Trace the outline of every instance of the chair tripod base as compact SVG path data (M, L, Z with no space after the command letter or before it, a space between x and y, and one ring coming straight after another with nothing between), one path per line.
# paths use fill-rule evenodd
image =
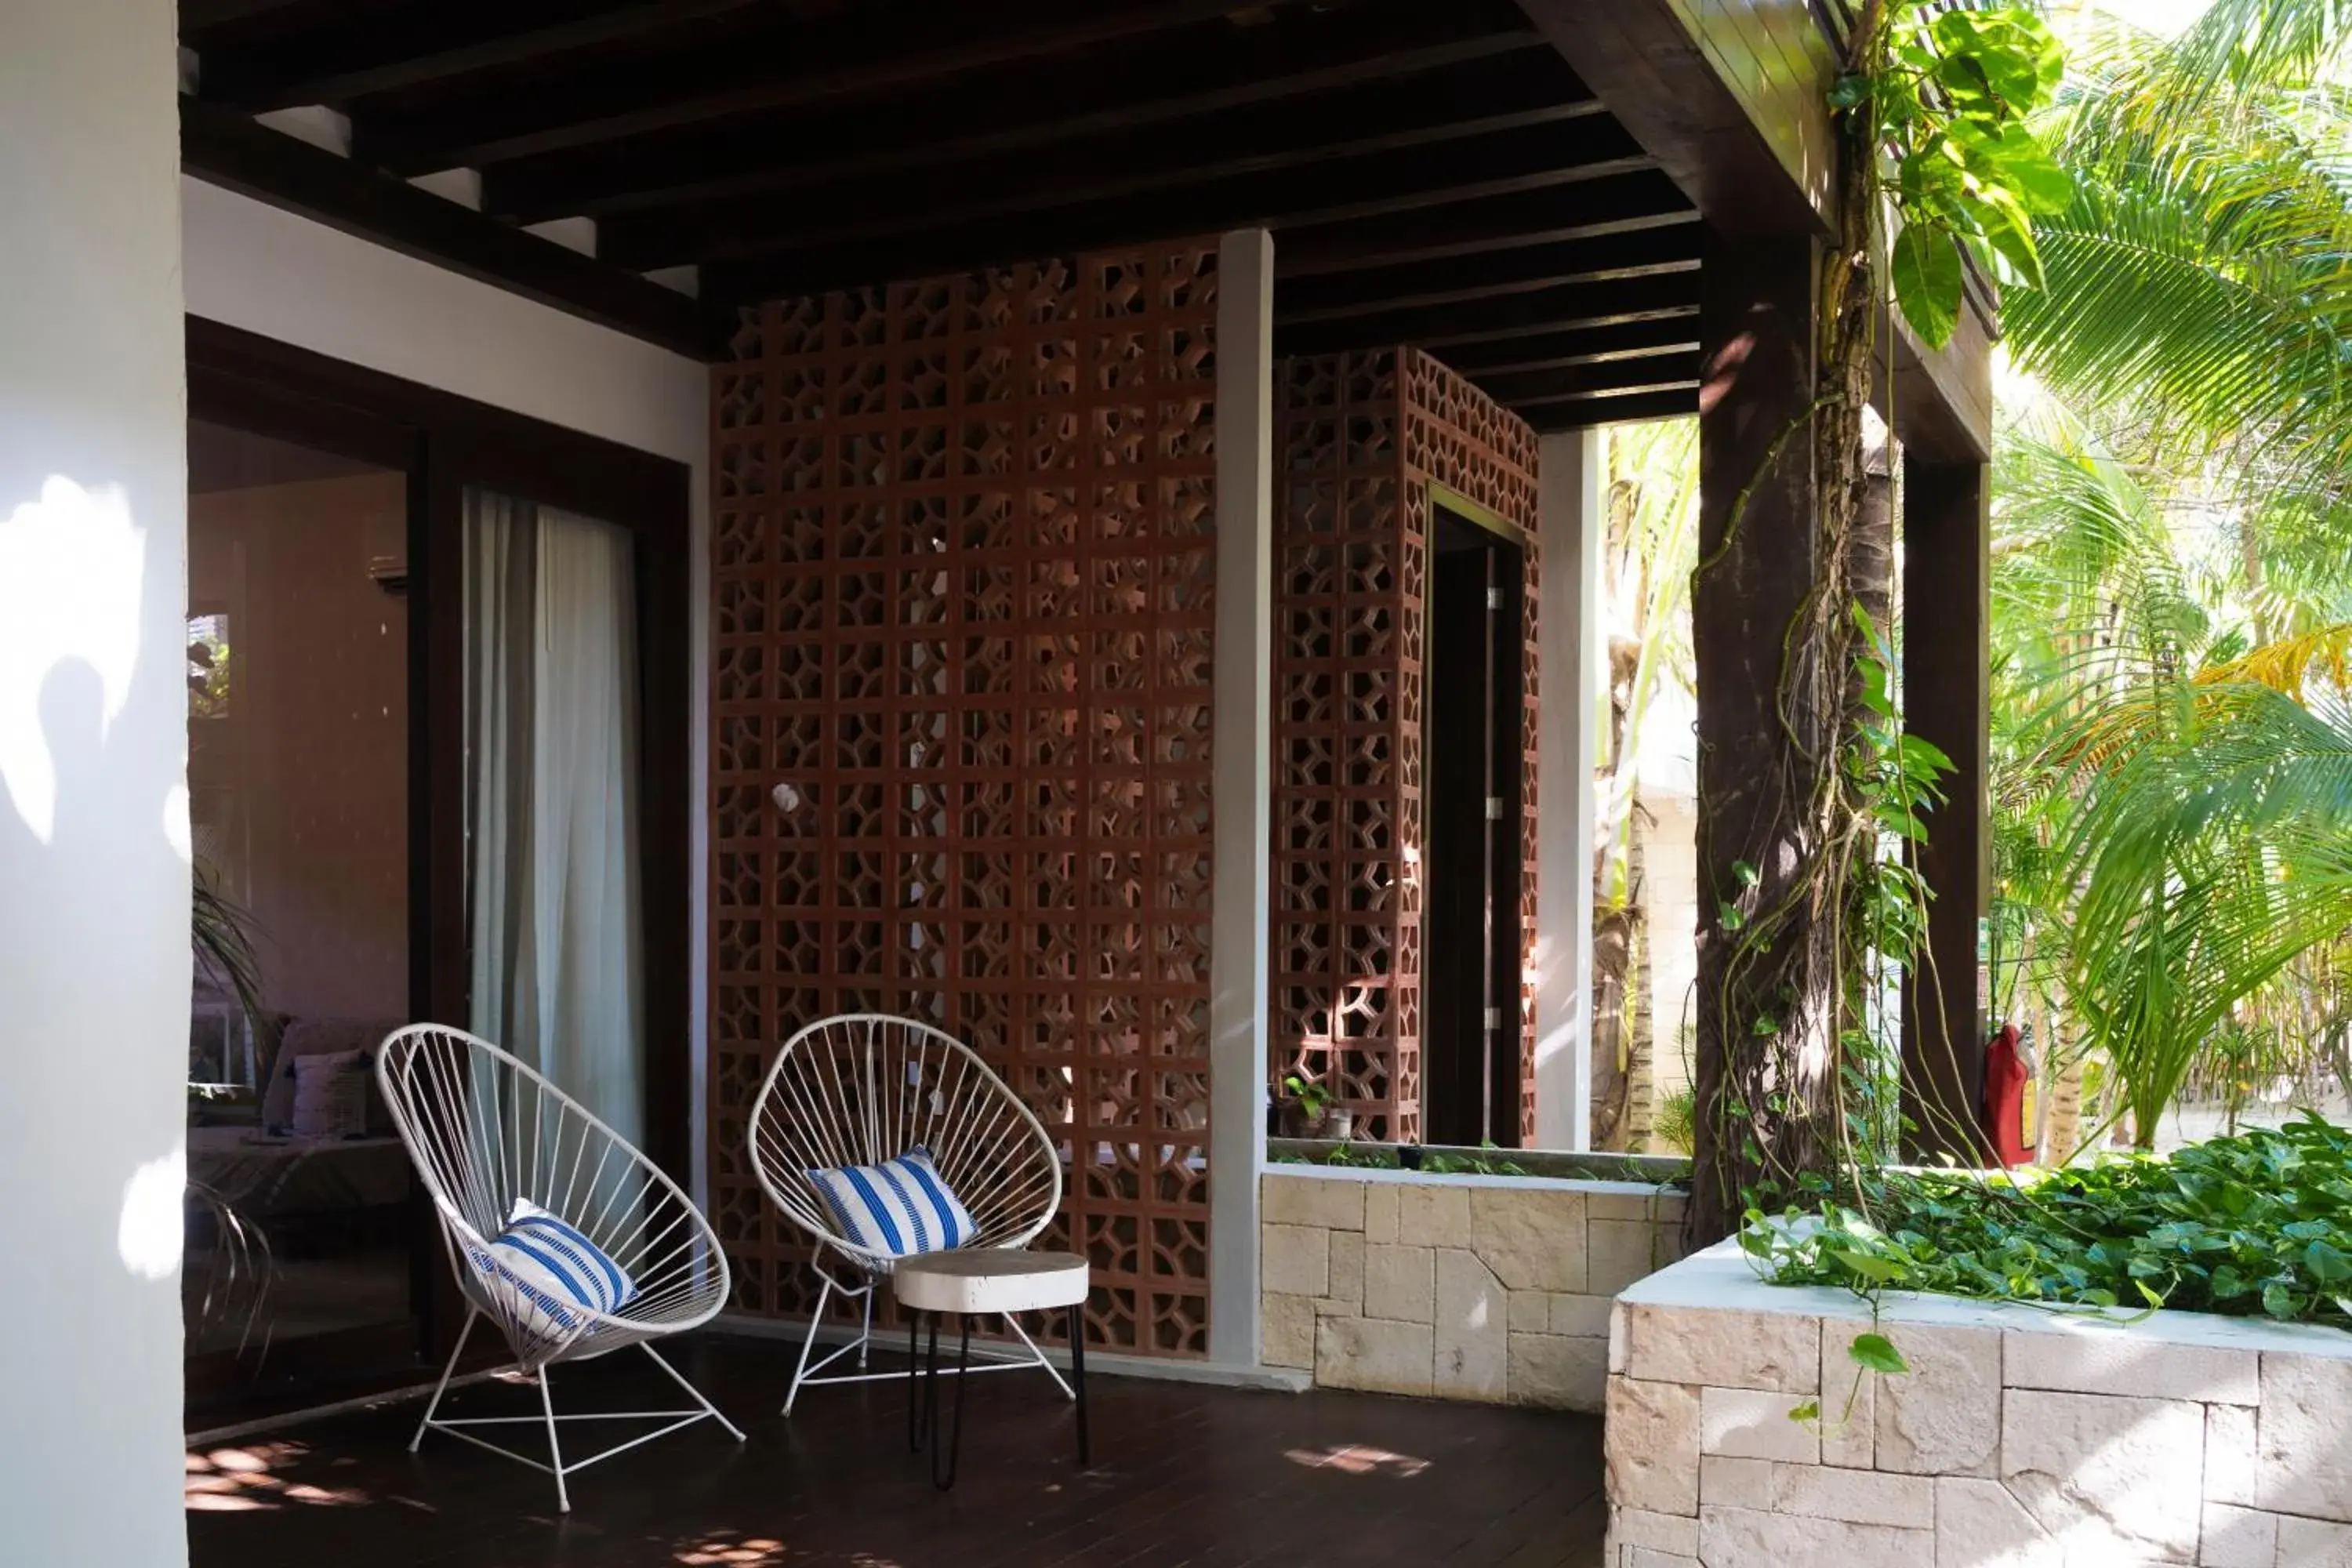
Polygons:
M705 1420L715 1421L740 1444L745 1435L648 1344L637 1346L695 1401L697 1408L582 1413L560 1415L553 1410L549 1367L542 1366L534 1376L542 1406L539 1415L436 1418L436 1412L477 1314L470 1314L409 1446L416 1453L427 1430L438 1431L551 1476L555 1481L560 1511L570 1512L568 1478L589 1466ZM601 1421L664 1421L666 1425L581 1458L565 1460L558 1430L562 1425ZM476 1434L467 1428L543 1425L550 1447L546 1461Z
M878 1284L854 1289L836 1285L829 1278L822 1279L819 1301L813 1311L793 1378L781 1414L791 1416L802 1389L816 1386L881 1382L901 1377L898 1371L872 1372L865 1370L873 1344L872 1309ZM1043 1369L1069 1394L1070 1385L1011 1317L1004 1321L1026 1349L1026 1355L992 1350L977 1352L967 1365L948 1369L948 1375ZM819 1355L815 1354L827 1305L834 1295L865 1301L856 1337ZM825 1373L824 1370L855 1354L858 1372ZM919 1358L910 1328L907 1352L911 1362Z

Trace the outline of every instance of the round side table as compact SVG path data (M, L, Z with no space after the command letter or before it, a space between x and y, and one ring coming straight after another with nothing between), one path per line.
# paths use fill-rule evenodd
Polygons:
M1072 1378L1068 1388L1076 1405L1078 1458L1082 1469L1090 1463L1085 1377L1083 1307L1091 1287L1088 1265L1083 1258L1065 1253L972 1249L914 1255L896 1260L891 1276L892 1294L910 1319L910 1352L925 1314L929 1316L928 1351L919 1367L910 1356L908 1377L909 1448L929 1446L932 1480L940 1490L950 1489L956 1479L969 1361L971 1317L1065 1308L1067 1312ZM957 1391L944 1471L940 1465L939 1409L939 1315L954 1314L959 1320Z

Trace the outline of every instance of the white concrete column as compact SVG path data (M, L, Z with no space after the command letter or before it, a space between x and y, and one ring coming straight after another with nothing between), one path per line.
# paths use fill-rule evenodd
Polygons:
M1210 1025L1213 1087L1210 1157L1211 1360L1230 1366L1255 1366L1259 1359L1259 1179L1265 1166L1271 819L1273 240L1264 229L1224 234L1220 246L1216 334L1216 578L1212 732L1213 832Z
M1538 736L1538 895L1535 994L1537 1147L1578 1150L1590 1147L1592 889L1591 846L1595 815L1594 777L1604 651L1600 600L1604 467L1599 429L1542 437L1538 469L1539 542L1543 572L1539 624L1539 690L1543 710Z
M180 272L176 18L171 0L7 0L0 14L0 197L7 259L0 300L0 1072L10 1112L0 1147L0 1381L11 1416L0 1446L0 1554L9 1563L183 1565L180 1265L190 957L185 745L185 373Z

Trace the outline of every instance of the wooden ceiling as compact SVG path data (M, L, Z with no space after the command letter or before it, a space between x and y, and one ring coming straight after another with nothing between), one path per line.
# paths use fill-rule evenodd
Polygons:
M1695 409L1699 224L1688 201L1508 0L181 0L183 42L199 57L196 97L184 106L190 171L363 230L639 332L707 348L740 303L1242 225L1276 232L1277 353L1323 352L1405 342L1425 345L1545 429ZM352 124L350 165L251 122L253 114L328 105ZM415 191L398 179L460 167L479 171L479 216ZM596 258L563 256L518 226L581 216L596 220ZM699 268L699 307L689 307L635 275L690 264Z

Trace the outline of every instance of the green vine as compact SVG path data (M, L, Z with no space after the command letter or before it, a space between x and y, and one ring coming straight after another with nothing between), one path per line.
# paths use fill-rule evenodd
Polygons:
M1867 1205L1867 1175L1895 1156L1903 1133L1891 994L1922 947L1928 893L1912 858L1950 762L1901 725L1891 649L1869 606L1891 603L1889 521L1871 506L1862 426L1886 294L1921 340L1948 342L1965 307L1969 258L1997 279L2031 286L2041 279L2032 221L2064 204L2070 183L2031 129L2063 74L2059 46L2023 6L1951 10L1927 0L1868 0L1856 18L1832 99L1838 136L1838 236L1822 268L1813 395L1804 411L1770 439L1696 575L1702 583L1739 547L1746 510L1766 478L1808 430L1817 493L1812 582L1784 629L1772 700L1772 765L1748 794L1748 820L1734 823L1703 804L1700 856L1711 877L1703 989L1694 1226L1703 1237L1736 1228L1749 1213ZM1972 1144L1972 1132L1943 1128L1945 1143Z
M1949 342L1966 306L1969 263L2003 283L2039 286L2033 218L2064 207L2072 184L2032 129L2063 77L2061 48L2039 18L2021 5L1956 10L1932 0L1865 0L1849 37L1844 68L1831 94L1838 142L1838 236L1822 270L1814 395L1805 411L1769 444L1697 575L1714 572L1737 546L1749 500L1801 428L1810 427L1818 500L1813 581L1784 630L1773 703L1776 767L1753 795L1766 805L1748 825L1725 824L1702 802L1701 865L1721 870L1706 939L1722 955L1709 963L1703 1005L1693 1224L1704 1236L1739 1227L1745 1247L1785 1260L1802 1237L1866 1235L1905 1131L1890 994L1922 949L1929 892L1914 862L1950 760L1902 727L1891 648L1867 606L1891 603L1889 519L1872 503L1862 424L1885 297L1931 348ZM1878 1303L1894 1277L1869 1248L1842 1247L1840 1280L1872 1306L1872 1328L1850 1342L1857 1394L1862 1376L1906 1371L1904 1355L1880 1330ZM1950 1146L1973 1147L1974 1130L1943 1129ZM1790 1412L1801 1422L1822 1421L1818 1400Z
M2043 281L2032 220L2065 210L2074 183L2032 129L2032 120L2053 101L2063 75L2063 48L2036 14L2021 6L1946 10L1923 0L1897 0L1886 8L1884 37L1874 51L1840 79L1830 96L1832 108L1865 118L1891 178L1876 171L1898 222L1889 261L1895 297L1907 321L1931 347L1944 346L1957 325L1965 294L1964 252L1990 276L2039 289Z

